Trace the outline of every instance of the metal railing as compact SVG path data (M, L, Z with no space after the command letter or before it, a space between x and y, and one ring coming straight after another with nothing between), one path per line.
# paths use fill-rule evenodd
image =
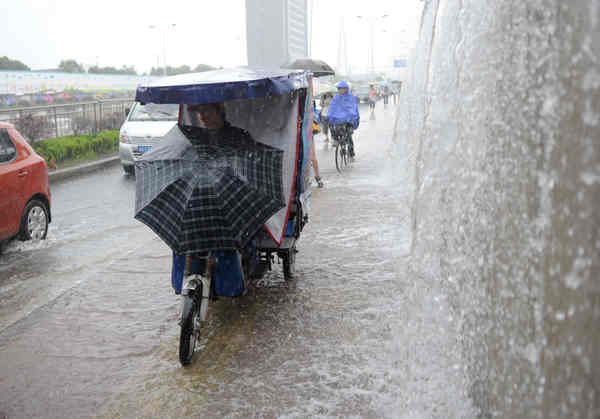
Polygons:
M28 107L0 110L0 122L7 122L13 124L21 134L33 142L40 140L68 135L94 134L101 130L110 129L119 129L126 116L126 109L131 108L134 103L133 99L112 99L106 100L68 104Z

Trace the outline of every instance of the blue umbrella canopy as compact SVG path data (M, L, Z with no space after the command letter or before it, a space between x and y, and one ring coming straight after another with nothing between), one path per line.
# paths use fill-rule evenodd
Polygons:
M136 91L136 101L146 103L197 104L220 102L239 99L256 99L266 97L270 95L283 95L302 88L308 88L308 73L301 70L249 67L238 67L233 68L172 76L163 78L144 84L139 85Z

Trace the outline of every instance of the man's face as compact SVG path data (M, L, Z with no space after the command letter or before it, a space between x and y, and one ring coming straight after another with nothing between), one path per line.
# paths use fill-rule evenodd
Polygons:
M189 105L188 110L195 115L198 121L204 128L211 129L217 129L221 128L224 124L220 107L215 104L197 104L193 105Z
M338 93L343 95L347 93L347 88L343 87L338 89Z

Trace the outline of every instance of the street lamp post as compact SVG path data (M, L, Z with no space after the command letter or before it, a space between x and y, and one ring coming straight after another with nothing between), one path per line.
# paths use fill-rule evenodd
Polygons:
M370 31L370 44L368 54L368 61L371 73L374 74L375 72L374 55L375 57L374 50L375 24L378 20L382 20L388 17L388 14L384 14L379 16L367 16L357 15L356 17L369 23Z
M166 26L162 27L160 27L156 25L149 25L148 28L151 29L160 29L162 33L163 60L164 68L163 72L164 76L167 76L167 68L166 47L166 35L169 28L175 28L177 24L167 24Z

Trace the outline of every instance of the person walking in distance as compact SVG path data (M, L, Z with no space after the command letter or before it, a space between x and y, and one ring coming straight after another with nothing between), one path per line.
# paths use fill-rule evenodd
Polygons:
M372 84L370 87L368 98L369 96L369 105L371 113L370 119L375 119L375 115L374 113L377 97L377 93L374 86Z
M334 96L330 93L325 93L321 99L321 104L320 119L322 131L325 136L325 141L326 145L329 141L329 125L327 119L328 112L330 103Z

